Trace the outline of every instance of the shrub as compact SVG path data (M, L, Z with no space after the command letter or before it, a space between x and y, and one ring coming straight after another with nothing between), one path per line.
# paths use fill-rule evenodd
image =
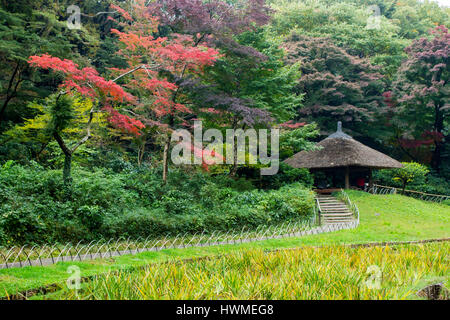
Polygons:
M402 185L402 190L404 191L408 183L414 182L417 184L424 183L426 174L430 171L424 165L414 162L402 162L403 168L394 169L393 176L393 181L399 181Z
M411 186L408 186L414 190L416 190L428 193L437 194L450 195L450 180L448 180L442 177L437 175L436 173L432 174L431 173L427 175L425 183L409 185Z
M448 195L450 188L450 182L446 179L433 172L428 172L428 169L422 165L411 163L403 163L407 166L403 168L394 170L390 169L379 170L374 172L374 179L377 183L398 188L403 188L403 183L400 174L402 174L406 178L409 173L411 181L410 179L405 188L427 193ZM407 172L400 173L405 170Z
M9 162L0 167L0 244L30 244L39 243L91 241L95 239L125 236L130 237L148 236L159 237L168 233L192 233L206 231L238 229L245 227L251 228L293 219L302 219L310 214L314 203L311 191L298 183L284 186L278 190L257 190L243 180L234 180L225 176L212 177L204 173L194 172L189 173L181 170L170 170L167 185L161 182L160 169L144 168L134 168L117 173L106 169L92 169L90 172L75 166L73 170L73 180L70 200L64 197L64 187L59 170L45 170L34 162L26 167Z
M304 168L294 168L289 165L282 162L280 164L279 171L276 175L268 176L263 176L262 181L265 188L277 189L285 185L297 182L301 184L306 187L310 187L314 184L313 178L308 169Z

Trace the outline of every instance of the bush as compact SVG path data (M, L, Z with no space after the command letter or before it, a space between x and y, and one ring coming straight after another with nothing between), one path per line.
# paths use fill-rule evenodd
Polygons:
M429 171L426 166L415 162L402 162L403 168L393 169L393 180L400 182L402 186L402 190L405 190L407 184L413 182L416 184L420 184L424 183L426 174L428 174Z
M243 180L234 180L224 176L213 177L199 172L189 173L179 170L170 170L167 184L162 184L160 169L145 168L134 168L117 173L106 169L95 169L88 171L75 167L73 171L73 180L70 199L65 198L65 192L60 170L46 170L34 163L26 167L9 162L0 168L0 244L23 244L89 241L96 239L124 236L128 237L151 236L158 237L168 233L191 233L204 231L239 229L244 227L255 228L260 225L302 218L310 215L314 203L311 191L300 184L285 185L278 190L257 190Z
M405 187L408 189L427 193L448 195L450 188L450 182L446 179L437 175L436 173L430 172L428 170L425 166L415 163L403 163L406 167L399 169L386 169L374 171L374 179L377 183L398 188L403 188L403 182L401 179L402 176L409 180Z
M289 165L282 162L280 163L279 172L275 175L262 177L262 182L265 188L277 189L285 185L286 185L298 182L299 183L306 187L311 187L314 182L313 177L310 173L308 169L304 168L294 168Z
M298 184L287 186L275 191L266 191L254 190L240 193L231 189L222 189L210 183L202 187L200 202L194 202L185 210L172 213L164 206L152 209L142 209L130 211L120 216L107 216L104 224L102 234L109 237L128 236L135 237L160 236L164 234L192 233L206 231L211 232L215 230L227 231L231 229L254 228L263 225L284 221L307 218L312 213L314 202L314 196L312 192ZM172 201L177 203L176 196Z
M419 184L414 184L410 185L411 189L428 193L437 194L450 195L450 180L448 180L442 177L437 175L436 173L432 174L431 173L427 175L425 183Z

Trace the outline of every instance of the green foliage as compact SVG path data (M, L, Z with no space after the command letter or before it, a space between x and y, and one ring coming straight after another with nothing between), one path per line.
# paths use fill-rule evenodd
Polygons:
M35 110L36 114L34 118L26 119L24 123L16 126L4 133L15 141L49 143L52 138L52 134L56 132L70 139L74 140L85 134L85 126L88 121L89 113L92 107L92 103L89 99L85 99L78 97L71 97L67 95L52 94L40 103L34 102L29 104L29 108ZM93 129L98 129L105 117L104 115L97 113L92 120L93 125ZM94 137L96 130L93 130Z
M293 90L297 80L300 76L298 65L285 65L283 59L285 54L281 46L282 41L275 34L271 33L266 29L261 29L256 32L252 31L241 34L238 38L239 44L254 48L264 55L261 62L255 65L249 65L247 61L238 57L229 61L231 68L235 68L234 72L238 72L238 87L241 91L241 98L252 100L252 105L264 110L270 111L273 116L280 121L286 121L292 119L296 108L301 105L302 95L296 95Z
M425 179L427 174L429 173L429 169L425 166L421 164L414 162L402 162L403 167L394 169L387 169L379 170L374 176L376 180L383 181L390 181L389 185L394 184L404 190L408 184L421 185L425 183Z
M408 298L417 299L416 295L418 282L428 282L430 278L448 280L447 253L450 247L446 242L417 245L397 246L393 248L366 247L352 248L345 246L305 247L300 250L277 250L271 253L260 249L247 250L209 259L196 259L185 261L175 261L164 264L153 264L137 270L124 270L98 275L88 282L78 294L65 286L50 299L97 300L106 300L191 299L195 300L208 299L266 299L299 300L303 299L370 300L400 300ZM383 277L374 277L370 271L375 265Z
M450 180L446 179L446 178L435 173L430 172L430 174L428 174L424 183L417 185L411 185L412 189L415 190L427 193L437 194L450 195ZM450 204L448 201L447 200L447 204Z
M74 58L79 62L87 61L97 49L99 35L95 28L90 28L92 21L83 21L82 29L75 32L67 28L66 17L66 9L71 3L58 1L53 3L46 1L20 2L3 1L0 7L0 54L2 62L0 66L0 93L1 97L0 110L0 132L17 123L21 123L23 118L30 118L33 114L33 110L28 109L28 103L34 100L43 98L53 91L60 82L60 77L43 72L35 72L29 68L27 61L29 56L37 54L45 53L62 58ZM93 12L87 8L98 1L88 0L78 4L83 13ZM99 10L95 12L107 10Z
M282 40L266 28L259 28L255 30L245 32L235 37L239 47L225 47L221 51L224 55L214 65L206 70L204 81L214 88L214 93L220 97L218 104L229 104L238 100L248 107L269 111L274 118L282 122L292 119L295 113L295 108L301 105L302 95L297 95L293 90L297 80L300 76L298 65L286 65L283 61L285 54L284 50L280 47ZM204 96L200 96L197 100L200 108L205 108Z
M77 1L83 13L81 30L68 30L66 23L66 9L70 1L0 1L0 160L0 244L88 240L104 237L133 236L158 236L168 233L239 229L306 217L313 202L309 188L312 184L312 176L307 169L296 169L281 163L278 175L259 177L260 164L239 166L234 180L227 177L231 166L210 166L210 174L171 169L168 184L160 183L161 133L155 126L133 141L117 131L100 125L105 113L97 112L93 120L92 138L70 157L75 167L70 199L65 187L58 177L64 162L64 154L51 135L58 131L70 149L85 135L91 103L78 97L49 96L61 82L61 75L31 70L26 62L30 55L46 53L75 61L81 66L92 65L108 79L113 69L127 68L124 59L118 53L117 39L109 34L112 27L121 28L106 15L86 16L107 11L110 4L123 2L118 0L99 1L93 0ZM205 127L241 126L230 107L249 115L246 125L255 125L254 119L269 110L275 122L269 125L305 117L321 126L309 125L292 130L281 130L280 155L282 160L302 150L311 150L319 131L334 130L337 116L364 139L369 137L380 146L392 142L387 140L403 128L417 138L434 123L438 123L443 160L448 138L448 120L442 116L435 117L427 105L431 100L416 90L420 99L400 108L393 99L385 109L381 92L391 86L392 78L408 90L410 84L430 79L430 67L405 61L406 69L397 71L405 55L404 49L436 25L449 25L449 12L428 1L408 0L318 0L310 1L270 0L276 11L270 25L245 32L230 29L224 37L205 37L205 41L217 47L222 55L215 65L204 69L205 74L197 83L189 72L177 84L183 90L177 91L180 101L193 99L191 116L205 119ZM424 167L408 164L405 168L395 171L380 171L374 175L380 183L427 192L448 194L449 180L435 173L426 175ZM301 62L286 63L287 52L282 47L285 36L294 32L317 43L315 48L306 44ZM380 29L366 28L371 13L366 7L376 3L381 9ZM404 110L396 116L403 125L386 126L387 120L400 109ZM446 85L437 101L440 108L446 112ZM312 69L317 70L318 77L306 86L298 85L308 79ZM133 111L143 111L147 102L139 93L139 109ZM375 81L371 69L383 74L384 78ZM130 77L123 77L119 82L130 88ZM141 167L132 165L137 157ZM442 60L435 60L432 65L441 65ZM195 99L203 89L207 94ZM142 153L136 156L136 143ZM368 127L366 119L375 120ZM160 32L169 28L161 24ZM218 108L210 113L210 107Z
M104 224L105 234L111 237L116 237L122 235L128 235L134 237L151 235L156 236L169 233L174 234L185 232L211 232L215 230L227 231L232 229L255 228L260 225L267 225L278 222L309 217L312 212L313 200L313 193L299 184L283 187L278 190L268 191L255 190L242 192L238 192L230 188L224 188L209 181L207 184L190 194L179 190L170 190L156 200L150 210L128 211L123 215L115 217L109 216Z
M343 49L336 46L329 38L321 38L307 37L294 33L285 41L284 45L288 52L287 59L288 63L299 63L302 74L295 89L299 94L305 93L303 105L298 111L299 118L317 122L323 130L334 130L337 119L341 120L345 127L357 132L364 132L368 122L374 123L375 116L383 112L382 94L385 90L379 70L365 59L350 55Z
M278 173L275 175L267 176L263 176L261 182L263 187L276 189L282 186L291 184L296 182L301 184L306 187L312 187L314 180L308 169L304 168L294 168L282 162L281 161Z
M405 50L408 54L408 59L404 61L396 76L393 86L393 101L395 105L395 112L392 123L401 131L401 138L399 142L403 147L408 148L414 153L414 149L422 146L429 149L432 155L430 163L433 168L439 171L442 165L445 137L449 135L450 124L448 119L449 111L448 104L450 93L449 83L450 79L450 34L448 29L441 25L433 30L429 37L416 40Z
M431 172L426 175L425 179L421 178L417 179L407 184L407 189L426 193L435 194L449 195L450 185L450 181L439 175L434 172ZM374 179L378 184L400 188L402 187L402 183L398 180L394 180L394 171L392 170L382 169L384 170L380 170L374 171L373 175Z
M168 249L152 253L144 252L102 260L79 262L68 261L42 267L2 269L0 271L0 277L7 280L1 282L0 289L10 295L39 287L60 283L66 288L67 272L67 266L75 264L80 267L84 276L88 277L92 275L99 274L109 271L116 271L127 268L138 268L145 265L154 265L158 267L169 259L175 260L209 256L223 255L248 249L279 250L283 248L304 248L310 246L314 247L326 245L336 246L342 244L358 244L378 242L421 240L436 238L445 238L449 236L450 224L448 217L450 213L450 206L416 199L400 195L373 195L362 191L349 190L348 193L352 201L357 204L361 215L361 223L358 228L314 235L308 235L298 238L288 238L276 239L231 245L177 249ZM136 212L136 217L140 216L142 212ZM51 298L50 294L44 298Z
M311 141L319 136L319 131L317 125L314 123L296 129L290 130L284 130L280 132L279 142L280 156L280 161L290 157L296 153L304 150L309 151L315 149L315 143Z
M418 183L424 181L426 175L429 171L426 166L418 163L412 162L402 162L403 168L394 169L393 178L394 181L400 181L404 187L408 183L414 182Z
M176 233L227 230L245 227L251 228L292 219L307 218L312 213L313 193L300 184L287 185L277 190L261 191L247 187L248 191L239 191L233 188L240 185L226 176L211 177L202 173L188 173L178 170L169 172L169 183L163 185L159 171L146 168L138 168L117 173L103 169L95 169L90 172L74 167L74 177L71 189L72 193L71 200L67 201L65 197L65 187L58 170L45 170L35 163L30 167L25 167L9 162L3 165L0 170L0 238L3 244L11 244L88 241L102 237L106 238L124 236L161 236L168 233Z
M337 45L346 49L350 54L362 57L369 57L373 63L381 66L384 74L390 79L395 73L405 55L403 49L409 44L411 40L427 34L428 30L438 25L450 26L450 16L449 11L439 7L436 3L429 1L408 0L399 2L391 0L339 0L333 1L325 0L303 1L279 0L271 0L272 5L276 10L271 27L275 31L286 35L294 30L303 35L311 35L316 37L327 36L334 40ZM380 12L377 28L372 28L368 25L375 13L369 7L377 4Z

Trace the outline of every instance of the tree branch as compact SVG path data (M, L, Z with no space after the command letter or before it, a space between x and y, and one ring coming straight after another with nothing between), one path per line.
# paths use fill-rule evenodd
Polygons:
M13 95L10 95L10 91L13 85L14 80L16 76L19 72L20 65L18 62L15 69L13 73L8 84L8 88L7 88L5 100L2 107L0 111L0 123L3 119L3 115L9 102L13 97ZM14 89L14 93L17 89L18 85L20 82L18 81Z
M94 107L92 107L89 114L89 118L86 129L86 135L72 148L71 153L75 152L76 149L81 145L87 141L91 136L91 126L93 118L94 111Z
M61 136L60 136L58 132L55 131L53 134L54 137L60 147L65 155L70 155L72 154L71 150L67 147L64 141Z
M140 66L133 68L134 69L128 71L123 74L120 75L111 81L115 82L118 81L118 80L127 75L133 73L138 70L140 69L144 69L148 72L146 73L149 74L148 67L148 65L144 65L146 64ZM154 65L154 67L155 69L161 66L159 65Z

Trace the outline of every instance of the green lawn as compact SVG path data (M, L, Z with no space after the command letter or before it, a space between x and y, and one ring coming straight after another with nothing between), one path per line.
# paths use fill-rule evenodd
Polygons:
M61 262L55 265L43 267L30 267L0 270L0 296L11 294L53 283L63 283L68 277L67 268L71 265L77 265L81 270L81 276L88 276L108 271L145 265L152 263L176 259L215 255L228 253L246 248L258 248L267 249L300 247L307 245L347 244L386 241L402 241L450 237L450 206L426 202L399 195L373 195L361 192L348 191L350 198L358 205L361 216L361 224L357 229L349 230L343 230L331 233L304 237L264 241L238 245L229 245L201 248L173 249L163 250L159 252L149 252L119 257L112 259L106 259L84 262Z

